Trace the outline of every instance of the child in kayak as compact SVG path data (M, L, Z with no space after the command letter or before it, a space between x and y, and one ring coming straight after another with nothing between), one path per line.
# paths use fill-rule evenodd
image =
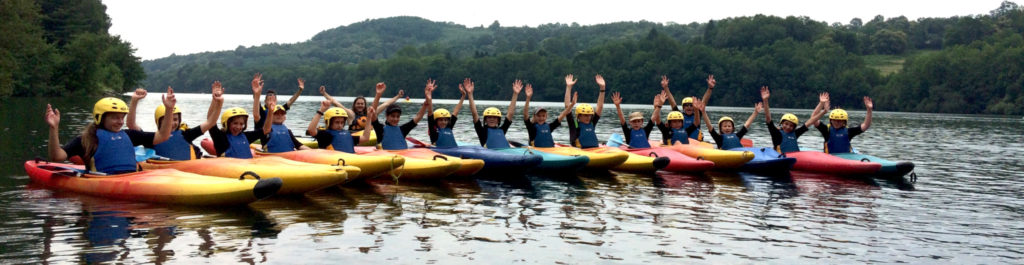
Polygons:
M327 93L325 87L321 85L320 92L329 102L331 102L334 106L349 110L352 115L352 121L350 122L349 129L352 133L357 133L367 128L368 123L367 118L367 102L364 96L357 96L352 103L352 108L348 109ZM386 102L381 106L377 108L375 113L381 113L386 107L395 103L399 98L404 96L404 90L400 90L397 95ZM376 89L383 91L385 84L382 82L376 84Z
M282 107L285 111L291 110L289 109L298 98L301 94L304 89L304 79L298 77L297 82L298 80L299 89L292 96ZM268 117L268 109L264 106L258 110L259 115L255 115L256 111L254 109L254 116L256 121L254 125L257 128L262 128L265 121L264 117ZM258 73L254 77L252 84L254 86L258 85L262 88L263 85L262 74ZM277 101L276 94L275 90L266 90L267 93L264 102L272 98L275 102Z
M458 84L458 86L461 96L453 111L449 112L447 109L441 108L434 110L431 102L427 110L428 128L428 136L432 145L439 147L446 148L457 147L457 143L454 137L453 129L458 117L457 116L463 106L463 102L467 95L464 84L473 84L468 78L462 83Z
M524 114L524 121L528 134L530 146L539 147L554 147L554 142L551 132L561 125L561 120L565 119L575 105L578 98L578 93L574 93L570 102L553 122L547 123L548 114L546 108L539 108L532 117L529 114L529 104L531 100L533 92L532 85L528 84L525 88L525 103L523 112ZM566 79L568 83L571 79Z
M653 119L654 123L662 134L662 145L672 145L676 143L688 144L692 133L699 130L698 127L702 113L700 111L704 105L702 100L698 99L689 104L696 110L694 114L696 118L687 124L683 113L679 111L673 111L669 112L666 119L668 124L661 122L660 117L661 108L666 100L670 97L669 93L663 91L662 103L655 103L655 113Z
M580 104L575 107L575 117L570 115L567 119L569 130L570 141L572 145L578 148L590 148L599 147L595 129L595 125L598 123L603 107L605 92L606 90L605 81L601 75L596 75L595 78L600 90L597 102L596 112L594 107L587 103ZM566 106L570 106L569 93L576 81L571 74L566 77L566 96L564 100Z
M415 128L424 115L427 108L431 103L431 92L435 88L435 84L433 80L429 80L425 89L425 99L423 104L415 116L409 121L403 124L399 125L402 112L401 107L396 104L387 106L385 110L386 117L385 124L380 123L375 115L370 117L373 130L376 135L379 142L379 148L385 150L403 150L409 148L405 138L412 129ZM374 102L372 108L377 109L380 97L387 86L378 85ZM400 94L404 93L400 91Z
M168 140L156 145L144 145L144 147L154 149L155 154L172 160L190 160L202 158L202 153L200 149L191 142L201 136L216 125L217 120L223 101L223 87L219 81L215 81L212 85L211 91L212 99L208 111L206 120L197 127L189 128L182 126L181 111L177 106L171 111L172 115L168 116L166 108L162 105L157 107L154 114L155 123L160 127L164 118L172 119L172 132ZM141 88L137 88L131 99L129 106L129 113L127 116L127 127L132 130L142 130L135 120L137 105L139 101L147 95L147 91Z
M60 162L77 155L82 158L87 170L110 174L118 174L138 171L135 157L134 146L159 144L164 142L170 137L173 127L173 119L164 119L158 131L153 134L148 134L141 131L122 129L125 117L129 113L127 104L120 99L110 97L101 99L94 104L93 115L94 120L85 127L81 135L75 138L65 145L61 146L58 132L60 120L60 110L52 108L48 103L45 119L49 127L48 155L50 161ZM169 87L167 93L162 97L163 105L166 109L174 109L176 102L173 90Z
M521 80L515 80L513 84L513 92L508 111L503 122L499 122L502 116L500 110L495 107L490 107L484 110L483 114L484 118L482 122L478 114L473 95L474 89L473 82L463 85L468 95L475 131L482 146L491 149L511 148L511 147L505 135L512 122L511 121L514 116L515 105L519 94L523 87Z
M691 96L682 99L681 101L683 118L684 124L696 124L696 129L688 134L689 138L701 141L703 140L703 134L700 129L700 118L697 114L693 104L697 99ZM669 80L666 76L662 76L661 86L667 95L668 100L671 104L673 111L681 111L676 104L673 96L669 89ZM714 79L714 75L709 75L707 79L708 88L702 98L700 99L703 104L708 104L712 91L716 84L716 80Z
M319 148L340 151L348 153L355 153L354 146L369 140L369 136L372 131L372 127L359 136L352 135L348 128L352 120L348 119L352 115L352 111L342 107L331 107L331 101L325 100L321 102L321 106L314 116L307 129L307 134L315 138L318 142ZM325 129L318 129L317 124L322 116L325 124ZM370 115L375 114L375 109L370 109L366 112ZM325 88L321 86L321 91Z
M816 127L822 135L825 140L824 149L825 153L848 153L852 152L851 143L852 138L862 133L870 128L872 118L873 100L865 95L863 102L866 109L866 116L864 122L857 127L847 128L848 115L845 110L838 108L832 110L829 114L829 125L819 123Z
M779 122L779 128L777 128L772 120L770 113L769 102L770 92L767 86L761 88L761 96L765 114L767 127L771 136L774 149L781 153L795 152L800 151L797 139L804 133L808 131L808 127L820 124L819 120L824 114L823 107L829 102L829 94L826 92L819 94L819 102L812 113L811 117L797 129L798 120L797 116L791 113L785 113L781 118Z
M270 122L265 122L262 127L258 130L263 148L266 152L276 153L310 149L298 141L288 127L284 123L287 117L287 111L283 106L277 105L277 101L276 97L267 96L265 101L267 110L273 110L268 112L268 115L274 115L270 118ZM259 87L253 86L254 98L254 105L258 103L258 99L259 91L262 87L262 81ZM257 114L259 110L256 110L254 114L254 120L260 120L262 117Z
M222 112L220 128L215 127L209 131L210 136L217 156L246 159L253 158L250 148L250 144L260 139L260 133L256 131L245 131L247 127L247 119L249 115L242 107L233 107Z
M612 99L617 111L618 118L620 119L620 124L626 144L631 148L649 148L651 147L648 141L649 136L655 126L654 121L663 101L663 94L656 95L654 99L654 104L655 112L645 126L643 123L644 118L642 112L632 112L629 116L628 124L624 116L620 105L622 101L621 95L618 91L612 94Z
M726 150L743 147L740 140L748 132L748 128L753 122L759 112L761 111L763 107L762 103L758 102L755 106L754 111L738 132L736 132L732 117L724 116L718 120L718 124L721 135L712 127L706 111L706 105L702 105L700 109L704 114L704 121L709 128L709 132L720 150Z

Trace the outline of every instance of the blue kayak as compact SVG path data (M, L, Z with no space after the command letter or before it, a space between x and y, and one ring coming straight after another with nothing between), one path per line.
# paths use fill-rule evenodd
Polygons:
M913 171L915 166L912 162L900 161L892 161L869 155L857 153L832 153L830 154L844 159L880 163L882 166L875 175L882 177L901 177Z
M739 170L758 174L783 174L788 173L796 162L796 158L788 158L771 148L767 147L742 147L730 149L730 151L749 151L754 153L754 158L739 168Z
M513 154L530 154L542 157L543 161L532 169L538 171L557 171L561 172L576 171L581 169L589 163L589 158L585 156L569 156L549 153L527 148L509 148L505 149L495 149L494 151Z
M484 161L484 172L507 174L521 173L542 163L543 159L541 156L528 153L521 153L501 152L477 146L460 146L456 147L443 148L435 147L430 147L431 150L442 154L461 158L476 159L480 159Z

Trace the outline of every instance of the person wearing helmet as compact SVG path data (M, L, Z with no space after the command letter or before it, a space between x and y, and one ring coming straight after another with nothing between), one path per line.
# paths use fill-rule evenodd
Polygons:
M266 97L267 109L272 111L268 112L269 117L269 121L264 123L261 129L257 130L260 134L260 140L263 145L262 148L267 152L276 153L311 149L298 141L288 127L284 123L287 118L287 111L283 106L277 105L277 101L276 97ZM254 97L254 104L258 104L258 102Z
M353 136L348 129L351 122L349 117L354 116L350 110L340 107L330 107L332 102L324 100L308 126L306 134L312 136L317 140L319 148L340 151L348 153L355 153L354 146L369 140L369 136L372 131L372 127L366 132L359 136ZM325 124L324 129L318 129L317 124L322 116ZM371 109L367 112L372 115L376 111Z
M547 123L548 114L546 108L539 108L534 115L530 116L529 107L533 92L532 84L527 84L525 88L524 121L528 134L530 146L539 147L555 147L551 132L560 126L563 119L570 113L578 98L578 93L573 94L572 100L553 122Z
M847 128L848 114L845 110L838 108L832 110L829 114L829 124L818 123L817 128L825 140L824 148L826 153L848 153L852 151L850 142L852 138L862 133L870 128L872 118L873 102L871 98L864 96L863 101L866 111L865 121L856 127Z
M384 111L386 115L385 124L380 123L376 113L370 117L373 130L377 137L380 149L389 150L402 150L408 148L407 142L405 138L412 129L415 128L424 115L427 108L431 103L431 92L436 86L435 81L429 79L425 88L425 99L422 106L414 117L409 121L403 124L399 125L402 112L401 107L396 104L388 105ZM377 96L374 101L372 108L379 111L379 98L386 88L383 83L379 83L376 92ZM399 91L400 95L405 93Z
M357 96L353 101L351 110L347 108L327 93L325 87L321 85L320 93L335 106L341 108L346 109L352 115L349 130L353 133L358 133L368 127L367 110L367 100L362 96ZM396 96L390 99L382 105L375 109L375 113L382 113L386 107L395 103L399 98L404 96L404 90L400 90ZM382 93L387 86L382 82L376 83L376 89ZM377 95L379 100L379 95Z
M593 148L599 146L596 134L595 126L598 122L603 108L604 99L606 88L605 81L601 75L596 75L595 79L600 89L596 109L589 104L584 103L580 104L575 107L575 116L569 116L567 120L569 131L570 141L573 146L580 148ZM566 78L567 89L566 90L565 105L570 106L569 93L576 81L570 74Z
M691 96L682 99L681 102L682 108L681 112L684 117L684 124L696 124L696 130L688 134L689 138L695 139L701 141L703 140L703 134L700 130L700 118L696 114L696 109L694 103L697 99ZM669 80L666 76L662 76L661 85L668 98L667 100L670 102L673 111L680 111L679 107L676 105L675 100L669 88ZM706 92L700 100L706 107L708 103L713 89L716 85L716 80L714 79L714 75L709 75L706 81L708 86Z
M779 128L773 123L770 113L769 102L770 92L767 86L761 87L761 96L766 119L766 124L772 139L774 149L781 153L796 152L800 150L797 140L803 133L807 132L809 127L819 124L819 120L826 112L822 110L829 100L829 95L827 92L819 94L819 102L812 113L811 117L804 124L800 124L799 128L795 127L799 124L797 116L791 113L787 113L782 116L779 122Z
M513 84L513 94L510 103L508 112L505 116L504 121L501 121L502 114L498 108L494 107L490 107L484 110L483 115L483 122L479 117L473 96L474 86L470 79L464 80L464 87L468 95L475 131L482 146L491 149L512 148L505 135L512 122L511 121L514 116L515 105L519 94L522 91L523 85L521 80L515 80Z
M137 168L135 157L134 146L159 144L165 141L170 137L173 125L171 119L164 119L159 131L154 134L147 134L141 131L123 129L125 116L129 113L127 104L120 99L108 97L101 99L94 104L93 115L93 121L84 128L81 135L62 146L59 139L60 111L48 104L46 109L45 120L49 127L48 156L50 161L61 162L73 156L78 156L82 158L87 170L108 174L117 174L135 172ZM174 109L176 102L172 87L168 87L167 93L161 98L166 109Z
M758 102L755 106L754 111L746 121L741 129L737 132L735 129L733 118L726 116L724 116L718 120L718 126L721 131L721 135L711 126L709 116L706 112L706 105L700 106L700 111L704 112L704 120L709 129L709 132L720 150L726 150L743 147L740 141L748 131L748 127L752 124L758 113L762 110L763 106L761 102Z
M268 112L269 107L265 105L259 107L258 111L255 109L253 114L256 128L262 128ZM284 105L279 105L287 112L301 94L304 89L304 79L299 78L297 79L299 88ZM262 73L256 73L252 81L252 85L254 93L254 100L259 101L259 91L261 91L264 83L262 79ZM277 103L276 91L272 90L267 90L264 100L265 104L271 97Z
M439 147L446 148L456 147L457 143L454 137L453 129L458 117L457 116L463 106L463 102L467 95L463 83L459 83L458 86L461 96L453 111L450 113L447 109L441 108L434 110L431 102L427 109L428 131L428 136L432 145Z
M216 125L219 112L223 103L223 87L219 81L215 81L211 86L211 92L212 98L205 121L197 127L191 128L182 125L183 123L180 109L176 107L170 111L171 115L167 115L168 111L163 105L158 106L154 113L154 119L159 129L163 119L172 119L172 134L168 140L159 144L153 145L144 145L145 147L154 149L156 155L164 157L172 160L190 160L202 158L202 151L191 142L201 136ZM135 122L138 102L146 96L147 90L138 87L132 97L129 106L129 113L127 116L127 125L129 129L136 130L141 130L141 127Z
M214 145L216 156L219 156L246 159L253 158L252 153L250 148L250 144L260 139L261 133L256 131L245 131L247 127L249 115L244 108L238 107L233 107L221 112L220 124L221 128L215 127L209 131L210 137Z
M634 112L629 115L628 123L624 116L620 105L622 101L621 95L618 91L612 94L612 99L617 111L625 142L631 148L649 148L651 147L648 141L649 136L655 126L653 121L657 116L652 116L645 126L643 123L644 118L642 112ZM660 93L655 96L654 101L655 113L660 109L664 95Z
M661 122L660 117L661 108L666 100L668 100L670 94L664 91L661 93L663 102L655 102L655 113L652 119L662 134L662 145L672 145L676 143L688 144L691 134L695 131L697 131L700 120L701 111L695 111L696 119L687 124L683 113L679 111L672 111L666 116L667 123ZM701 110L703 106L702 100L698 99L692 102L694 109Z

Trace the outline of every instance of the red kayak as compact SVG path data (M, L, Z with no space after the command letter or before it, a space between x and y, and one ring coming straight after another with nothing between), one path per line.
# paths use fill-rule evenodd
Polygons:
M801 151L786 153L787 158L796 158L797 162L793 165L792 170L839 175L863 175L872 174L878 171L882 166L880 163L872 162L865 162L854 160L848 160L818 151Z
M622 149L634 154L653 157L668 157L670 160L669 164L660 170L672 172L700 172L712 169L715 165L713 161L698 159L683 154L670 149L658 147L646 148L637 148L633 149L620 146Z

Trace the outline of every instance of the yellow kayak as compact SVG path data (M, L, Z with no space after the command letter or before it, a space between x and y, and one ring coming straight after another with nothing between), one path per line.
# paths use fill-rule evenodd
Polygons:
M361 146L376 146L377 144L377 137L375 133L374 134L370 134L368 141L364 143L360 144L357 145ZM360 137L364 131L355 131L350 134L353 136ZM315 146L311 148L316 148L316 146Z
M671 146L664 146L688 156L711 161L715 163L714 169L735 169L740 167L754 158L754 153L749 151L731 151L714 149L714 146L708 143L691 140L688 145L677 142Z
M471 176L482 170L485 164L484 160L478 159L458 158L461 159L461 165L459 169L452 175L455 176L462 177L466 177Z
M237 178L246 172L252 172L264 178L280 178L283 183L277 194L301 194L347 182L349 176L358 176L360 172L359 167L349 166L338 166L315 164L294 161L278 157L263 157L251 159L243 159L220 157L215 158L180 161L156 160L151 159L138 164L145 170L162 169L168 168L201 175L228 178Z
M358 167L361 171L358 175L349 175L350 181L361 178L367 178L377 176L388 172L403 165L406 159L404 157L396 155L384 156L375 156L354 154L337 151L320 149L313 149L309 150L301 150L279 153L274 153L256 152L258 157L273 156L301 162L329 165L345 165Z
M462 170L463 174L472 171L471 174L482 169L482 163L474 170L475 165L470 165L465 169L463 169L463 159L442 155L425 148L413 148L404 150L376 150L372 151L366 150L357 150L357 152L362 151L369 151L359 155L374 156L397 156L406 158L403 167L391 171L391 175L401 179L423 180L432 179L438 179L446 177Z
M670 160L668 157L657 157L645 156L624 151L622 151L628 154L628 159L621 164L612 168L614 170L635 173L642 173L649 174L654 173L658 170L665 168L669 164Z
M585 156L589 158L589 163L584 167L587 169L611 169L625 162L629 157L629 153L617 148L609 147L600 147L581 149L574 147L538 147L534 149L544 152L568 156Z

